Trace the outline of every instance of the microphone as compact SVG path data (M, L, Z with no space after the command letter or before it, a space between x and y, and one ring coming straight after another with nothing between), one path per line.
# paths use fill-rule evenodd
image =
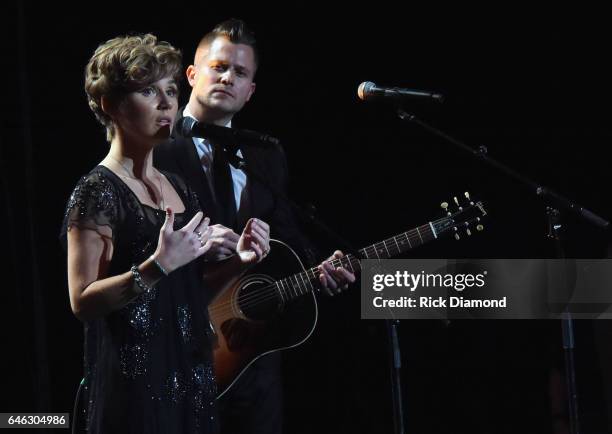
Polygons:
M207 138L218 141L224 144L238 145L243 144L249 144L271 146L275 146L280 145L280 140L276 138L266 134L250 130L241 129L237 129L199 122L190 117L184 117L177 122L176 129L185 137L192 137Z
M398 101L405 100L419 100L439 102L443 102L444 97L441 94L432 92L402 88L392 87L378 87L375 83L367 81L360 84L358 88L358 95L361 100L365 101L379 99L390 99Z

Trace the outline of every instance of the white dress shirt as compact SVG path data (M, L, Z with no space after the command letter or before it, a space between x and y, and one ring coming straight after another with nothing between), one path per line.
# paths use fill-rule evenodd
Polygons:
M210 189L214 197L215 193L211 171L213 160L213 151L212 146L209 141L203 138L191 137L198 153L202 167L207 177ZM246 175L242 170L236 168L230 164L231 173L233 182L234 197L236 205L236 211L240 210L241 199L244 192L246 196L245 188L247 180ZM190 117L197 120L189 111L187 107L183 111L183 117ZM243 158L244 157L239 149L236 154L238 157ZM230 121L225 127L231 127L231 119Z

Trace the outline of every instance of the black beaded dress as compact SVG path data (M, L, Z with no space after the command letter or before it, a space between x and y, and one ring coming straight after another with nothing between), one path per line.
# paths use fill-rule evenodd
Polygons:
M207 292L202 283L199 261L193 262L174 271L125 307L102 318L85 323L84 367L86 382L81 399L84 421L90 433L216 433L218 429L215 402L216 391L212 363L211 336L207 310ZM99 231L102 226L111 228L114 251L108 276L124 273L133 265L143 263L156 249L160 228L165 219L165 212L143 204L120 178L104 166L98 166L79 181L70 198L63 223L63 239L71 226ZM164 173L185 204L185 212L175 214L175 230L184 226L200 208L196 196L178 176Z

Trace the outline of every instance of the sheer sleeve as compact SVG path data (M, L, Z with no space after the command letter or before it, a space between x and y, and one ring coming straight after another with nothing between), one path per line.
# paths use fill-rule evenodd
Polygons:
M104 236L114 236L114 230L118 222L119 208L119 198L115 186L103 174L94 171L81 179L73 191L67 204L62 227L61 238L65 242L67 232L74 226L83 229L93 230Z

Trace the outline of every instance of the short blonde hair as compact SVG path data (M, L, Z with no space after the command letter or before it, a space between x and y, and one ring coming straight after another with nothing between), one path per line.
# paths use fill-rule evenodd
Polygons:
M231 42L235 44L243 44L251 47L253 51L256 68L259 64L259 52L254 33L249 29L244 21L239 19L231 18L216 25L213 30L204 35L197 46L196 58L203 48L210 46L213 42L215 40L220 37L226 38ZM198 64L200 59L194 59L194 63Z
M151 34L142 35L117 37L102 44L95 50L85 69L85 91L87 95L89 106L100 123L106 127L107 140L111 142L115 132L112 120L102 109L101 99L104 95L112 104L119 103L127 93L140 89L165 77L172 76L178 83L182 76L182 53L165 41L157 41L157 37Z

